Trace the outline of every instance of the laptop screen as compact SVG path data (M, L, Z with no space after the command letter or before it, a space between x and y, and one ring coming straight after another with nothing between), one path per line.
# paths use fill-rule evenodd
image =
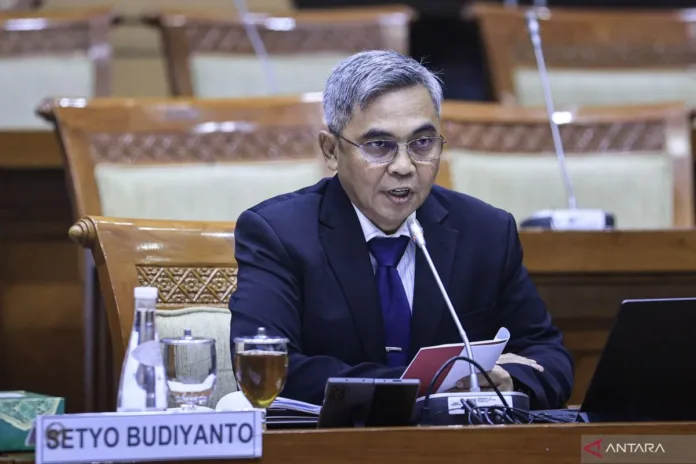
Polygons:
M694 370L696 366L696 297L687 299L626 300L622 304L589 387L581 408L591 422L620 421L671 421L696 419L696 389L694 385Z

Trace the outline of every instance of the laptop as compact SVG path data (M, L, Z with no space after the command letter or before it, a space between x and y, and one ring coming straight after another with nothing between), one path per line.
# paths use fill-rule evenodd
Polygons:
M651 421L679 421L696 420L696 396L693 390L693 371L696 367L696 298L627 300L622 303L580 409L575 411L578 422L628 422ZM545 411L545 415L557 418L567 418L572 410L556 411Z

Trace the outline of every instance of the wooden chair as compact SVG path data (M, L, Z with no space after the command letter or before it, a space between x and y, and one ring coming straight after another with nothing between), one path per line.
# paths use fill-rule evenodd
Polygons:
M331 69L342 59L354 53L367 49L392 49L408 55L409 24L415 14L409 8L397 6L386 7L315 10L303 10L290 14L252 13L245 20L256 27L267 52L279 95L322 91ZM158 29L166 54L168 77L172 94L179 96L218 97L231 97L269 95L273 93L269 88L264 70L247 35L244 21L235 15L173 10L145 16L144 21Z
M63 99L45 103L39 111L47 119L54 123L61 142L65 164L69 175L76 218L86 215L159 219L208 220L235 221L242 211L269 197L309 185L319 180L325 173L317 140L318 131L324 126L320 94L306 94L297 96L267 98L194 100L190 99L110 99L78 100Z
M91 251L94 257L105 302L112 345L112 367L114 375L118 379L133 323L134 305L133 291L136 286L150 286L158 288L157 319L158 332L161 338L182 336L184 328L191 328L194 335L216 338L218 373L218 387L211 403L213 407L221 396L236 389L230 356L229 335L230 313L227 308L230 295L236 287L236 261L234 255L234 222L161 221L87 216L78 220L69 232L70 238L79 245Z
M618 228L655 229L677 227L694 227L693 179L690 132L693 113L682 104L670 104L620 107L583 107L571 112L558 111L555 115L568 159L567 163L579 206L585 208L600 208L616 214ZM502 105L444 102L442 114L446 142L439 183L469 194L509 211L520 221L538 210L567 207L565 192L555 152L546 111L541 108L506 107Z
M46 123L36 116L34 109L44 99L50 97L81 97L104 96L109 94L111 49L108 39L109 26L116 18L107 8L46 11L21 11L0 13L0 80L3 84L0 88L0 99L4 103L0 109L0 129L7 130L48 129Z
M63 99L46 102L39 111L42 116L54 123L61 145L75 220L86 215L105 215L117 217L214 221L234 221L243 210L269 197L311 184L323 177L325 171L317 141L317 133L323 126L320 95L305 94L293 97L226 100L152 99ZM106 322L100 299L98 277L88 255L84 293L87 367L88 398L95 398L87 406L93 410L110 410L114 383L106 364L111 357Z
M575 105L608 105L643 104L670 101L685 101L692 105L696 103L696 40L694 34L696 16L693 10L601 10L553 7L549 9L538 9L541 38L552 91L558 109ZM544 102L542 90L534 54L525 20L526 8L513 8L489 4L477 4L464 10L464 16L478 19L487 55L494 93L497 100L505 104L512 103L528 106L542 106Z

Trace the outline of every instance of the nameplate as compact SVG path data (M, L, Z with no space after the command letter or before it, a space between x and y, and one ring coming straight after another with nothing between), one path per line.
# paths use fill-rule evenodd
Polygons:
M260 409L244 411L175 413L171 412L82 414L47 416L38 416L35 423L36 437L35 462L39 464L97 462L109 462L204 459L237 459L262 457L262 418Z

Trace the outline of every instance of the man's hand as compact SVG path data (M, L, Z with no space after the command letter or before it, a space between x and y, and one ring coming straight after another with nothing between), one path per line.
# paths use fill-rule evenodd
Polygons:
M487 373L496 387L501 391L513 391L513 381L510 375L501 366L497 365ZM455 388L448 390L450 392L454 392L469 391L470 387L470 377L467 376L457 381ZM493 391L492 387L480 372L477 376L481 390L482 391Z
M545 368L532 359L526 358L513 353L506 353L501 355L497 362L499 365L503 364L514 363L527 365L539 371L539 372L543 372Z
M513 380L506 370L499 365L514 363L527 365L543 373L544 368L535 361L531 359L523 357L513 353L507 353L501 355L496 365L488 374L494 384L501 391L513 391ZM447 390L451 392L464 391L469 391L470 387L470 377L466 376L458 381L455 388ZM493 391L492 387L481 373L477 374L481 391Z

